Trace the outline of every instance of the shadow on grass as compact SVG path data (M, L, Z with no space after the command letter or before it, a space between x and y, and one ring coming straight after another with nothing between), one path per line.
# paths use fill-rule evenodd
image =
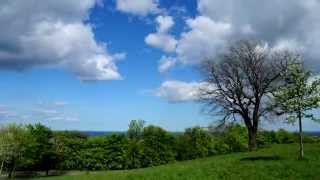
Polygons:
M61 176L67 174L67 171L60 171L54 170L50 170L48 175L45 174L47 173L40 171L17 171L14 173L14 177L17 178L27 179L32 178L48 177L55 176Z
M279 156L275 155L276 156L260 156L246 157L239 160L241 161L272 161L279 160L283 159Z

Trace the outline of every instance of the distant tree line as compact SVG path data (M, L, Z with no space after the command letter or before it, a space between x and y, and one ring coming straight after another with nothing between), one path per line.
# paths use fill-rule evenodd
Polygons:
M145 126L143 121L137 120L133 120L130 124L127 133L104 136L88 137L80 132L70 131L53 131L46 127L40 124L30 125L18 125L12 124L5 126L0 129L0 152L1 174L7 174L10 179L15 174L22 172L32 175L37 175L40 171L47 175L53 172L62 172L68 170L116 170L140 168L155 166L165 164L176 161L187 160L235 152L248 151L248 146L247 141L248 135L245 127L237 124L231 124L219 129L219 131L212 129L206 130L199 127L189 128L181 133L171 133L160 127L151 125ZM258 132L257 141L258 146L266 146L276 143L293 143L298 142L298 136L285 130L273 131L264 131L262 130ZM320 142L319 138L306 136L304 141L311 143Z

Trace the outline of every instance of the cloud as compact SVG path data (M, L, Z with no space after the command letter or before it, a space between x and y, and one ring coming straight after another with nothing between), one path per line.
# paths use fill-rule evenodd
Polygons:
M320 72L320 64L318 58L320 55L319 47L320 49L320 23L320 0L306 0L273 0L260 2L255 0L197 0L197 6L198 14L193 18L186 18L185 23L185 30L182 31L177 40L176 51L169 51L174 53L177 60L177 64L189 64L191 65L200 63L203 59L214 59L228 44L240 39L249 38L255 38L266 42L271 47L278 49L287 49L301 52L305 56L306 62L310 67L315 68Z
M53 0L41 1L22 1L14 0L6 1L0 1L0 23L5 26L1 26L0 43L0 69L9 70L23 70L37 66L45 66L62 67L72 71L80 80L117 80L122 78L115 64L116 60L125 57L118 54L112 54L108 52L106 44L99 43L95 40L92 25L83 22L88 19L90 11L95 5L95 0L84 0L80 2L76 0L60 1Z
M159 4L158 0L116 0L116 6L117 10L127 13L129 13L134 15L145 16L149 14L154 14L159 12L160 10L158 6L159 6Z
M26 115L22 112L19 111L14 107L6 105L0 105L0 121L17 121L24 120L27 115Z
M14 122L31 123L37 121L56 121L75 122L80 120L75 116L74 117L66 106L68 103L64 101L48 102L41 101L34 104L31 104L26 107L22 107L17 105L15 106L11 106L1 105L0 108L0 121L9 121Z
M217 21L217 22L207 17L203 16L199 16L193 19L189 19L186 21L187 25L190 30L182 33L181 38L178 43L176 52L178 57L179 61L184 64L195 64L200 61L205 60L214 56L221 51L226 44L227 40L230 35L232 31L232 26L230 23Z
M69 104L68 102L64 101L58 101L54 102L54 105L58 107L64 107Z
M149 34L145 39L146 44L147 44L154 47L161 49L166 52L173 52L175 50L177 42L171 35L160 33L151 33L153 34Z
M51 121L60 121L75 122L79 122L79 119L74 117L59 116L53 116L55 117L51 117L46 120Z
M272 46L272 50L278 51L281 50L288 50L302 52L304 51L304 47L295 40L280 39L276 42L275 43L273 48Z
M157 25L158 23L157 32L161 33L165 33L168 32L168 31L174 24L173 18L170 16L158 16L156 19Z
M17 120L19 116L17 113L6 107L0 107L0 121L5 120Z
M146 36L145 41L145 43L151 46L161 49L166 52L174 52L176 48L177 41L173 36L168 33L170 29L174 24L173 18L170 16L158 16L156 19L157 27L157 31L156 33L152 33Z
M167 71L171 68L177 63L177 59L173 57L163 56L162 56L159 63L158 71L162 73Z
M265 41L269 44L278 48L282 48L298 50L302 50L305 55L308 64L316 65L319 70L320 68L318 58L320 54L318 50L320 46L320 39L318 38L320 34L320 15L319 11L320 5L320 1L316 0L305 1L303 0L274 0L266 1L242 0L238 1L232 0L198 0L198 10L201 15L217 21L225 21L231 24L234 29L232 34L228 39L237 39L247 37L249 32L251 38L252 37L257 38Z
M70 116L70 114L67 110L67 107L66 107L69 103L65 101L47 102L43 102L43 101L38 103L33 107L30 108L32 109L28 109L25 120L50 121L60 121L75 122L80 120L76 117Z
M199 96L198 91L199 93L199 88L205 87L207 83L201 82L187 82L172 80L167 81L163 82L159 88L153 91L153 95L159 97L163 98L169 101L170 102L182 102L193 101L197 100Z

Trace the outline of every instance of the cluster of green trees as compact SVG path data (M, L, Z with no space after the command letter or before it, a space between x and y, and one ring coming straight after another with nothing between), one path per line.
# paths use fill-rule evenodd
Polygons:
M8 173L8 177L11 178L12 174L15 170L25 170L46 171L47 175L49 170L55 168L55 164L59 161L56 152L54 140L54 133L48 128L40 124L23 126L21 125L10 124L10 125L0 128L0 145L1 173L4 169Z
M218 131L207 130L197 127L187 129L182 133L171 133L159 127L150 125L145 127L143 121L137 120L133 120L130 124L127 133L121 133L105 136L88 137L78 132L69 132L53 131L46 127L40 124L23 126L11 124L1 128L0 133L0 148L1 172L6 172L10 178L15 171L23 171L36 173L42 171L48 174L50 170L110 170L129 169L155 166L175 161L186 160L233 152L248 151L247 137L248 135L245 127L238 125L230 125ZM264 146L274 143L292 143L298 141L297 136L284 130L276 131L259 131L258 140L258 146ZM319 142L320 139L309 137L309 142Z

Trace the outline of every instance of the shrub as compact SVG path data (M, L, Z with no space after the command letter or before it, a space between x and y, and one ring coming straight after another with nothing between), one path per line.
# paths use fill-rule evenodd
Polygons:
M84 148L80 151L81 163L80 168L87 170L108 170L106 169L114 170L125 169L127 161L126 156L127 151L129 142L127 136L120 134L114 134L110 136L93 137L89 138Z
M306 135L304 136L303 137L303 141L306 143L316 143L320 142L320 138L316 136Z
M58 169L65 170L70 170L81 169L81 164L83 160L81 154L81 150L85 148L86 147L87 137L77 132L71 132L67 131L63 132L62 131L58 132L54 132L54 149L57 154L60 163L59 164Z
M267 146L271 144L279 143L277 137L277 133L274 131L270 131L260 130L258 133L257 139L257 143L259 147L262 147Z
M143 148L143 141L139 140L133 140L129 142L128 146L127 157L127 161L126 168L129 169L141 168L143 163L143 161L142 163L144 155Z
M217 155L218 154L225 154L229 152L230 152L230 148L229 148L228 144L227 144L222 140L224 139L219 138L215 138L214 148Z
M19 170L27 170L32 171L56 169L65 170L113 170L128 169L155 166L178 160L184 160L207 157L212 155L243 151L247 151L247 132L246 128L239 125L229 125L216 131L210 132L199 127L189 128L182 134L172 134L157 126L149 126L142 128L144 124L133 121L131 124L131 133L126 134L114 134L110 136L106 136L88 137L78 132L53 132L48 128L40 124L24 126L10 125L0 129L0 159L3 163L3 169L12 175L14 169ZM259 131L257 139L258 146L265 146L272 143L290 143L297 142L298 135L287 131L283 129L276 131ZM306 135L304 135L304 142L311 143L319 143L320 138Z
M149 126L144 128L143 133L142 146L143 144L143 154L142 165L143 167L154 166L168 163L175 160L174 141L174 136L170 134L163 129L159 127L155 126Z
M248 137L246 128L237 124L238 125L231 125L227 127L223 135L223 140L226 145L227 143L230 152L238 152L245 151L248 149L248 145L247 143Z
M80 161L79 168L85 170L98 170L107 169L107 164L106 160L109 156L106 152L106 148L108 148L108 143L109 137L105 136L101 136L99 137L94 137L88 138L83 147L79 152Z
M216 154L215 146L213 137L206 131L199 127L194 127L196 128L190 128L186 129L185 133L177 138L177 147L176 147L178 154L177 159L180 160L192 159L206 157L211 155Z
M105 150L108 155L107 162L106 160L108 169L113 170L125 169L125 168L127 164L127 155L129 140L125 135L121 134L112 134L108 139L108 144Z
M285 144L297 142L297 140L294 134L289 132L288 131L283 129L279 129L276 134L277 139L278 143L283 144Z

